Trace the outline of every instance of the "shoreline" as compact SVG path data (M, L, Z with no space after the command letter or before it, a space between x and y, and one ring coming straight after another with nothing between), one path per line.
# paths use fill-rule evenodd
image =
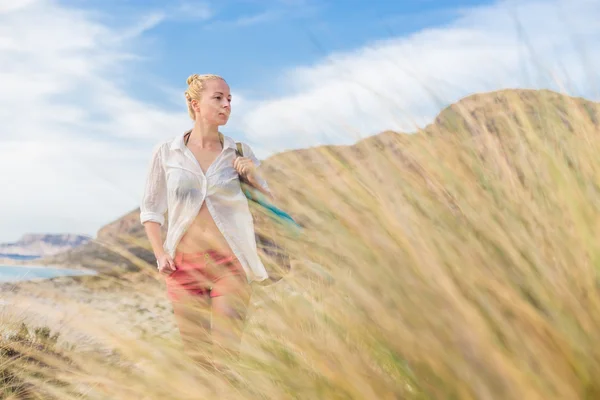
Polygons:
M33 260L21 260L12 258L0 257L0 265L15 266L25 265L28 262Z
M45 268L67 270L84 270L95 271L93 268L85 267L81 265L68 265L56 263L50 263L46 264L43 257L27 260L19 260L11 258L4 258L0 257L0 267L4 266L9 267L16 267L39 268Z
M0 259L0 268L4 267L9 268L15 267L20 268L38 269L42 270L45 269L66 270L79 271L83 271L98 272L91 268L87 268L79 266L75 267L76 266L54 265L27 264L11 264L5 263Z
M138 273L125 274L119 279L113 279L98 273L94 275L64 276L13 282L0 282L0 291L4 305L0 303L0 315L7 309L12 314L25 318L34 326L42 325L50 327L54 331L59 331L68 336L79 331L76 327L86 318L88 325L98 327L109 327L128 334L139 335L163 336L172 334L176 328L169 302L161 282ZM76 321L75 325L64 330L62 324L65 320Z

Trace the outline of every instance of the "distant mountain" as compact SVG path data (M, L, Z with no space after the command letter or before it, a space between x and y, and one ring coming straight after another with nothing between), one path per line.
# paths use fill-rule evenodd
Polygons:
M36 260L38 264L67 266L71 268L90 268L102 273L117 274L121 271L138 271L144 263L153 265L155 261L154 256L145 237L144 227L139 222L140 210L138 208L102 227L98 232L96 238L70 250ZM163 228L163 239L166 235L167 223Z
M292 201L309 203L312 188L294 184L284 172L290 168L303 171L314 179L323 182L335 182L342 169L348 168L359 171L369 170L369 157L389 156L398 160L408 170L420 171L418 167L407 157L406 150L414 141L431 140L441 145L451 143L448 150L460 152L460 142L456 141L456 132L466 131L474 138L486 131L509 143L509 132L523 128L521 124L526 123L527 128L537 132L545 132L564 124L568 130L572 130L571 122L583 116L590 119L598 126L600 119L600 104L588 100L566 96L549 90L508 90L471 95L443 109L431 124L412 134L387 131L366 138L353 145L343 146L327 145L278 153L263 161L263 172L274 192L287 194L278 199L278 205L287 210ZM154 258L142 226L139 222L139 207L99 230L97 239L91 242L59 254L43 259L49 263L73 266L84 266L103 272L118 274L119 270L137 270L145 264L154 265ZM569 114L568 104L574 105L579 112L575 115ZM303 223L303 215L293 214L299 223ZM163 229L163 239L166 232L166 225ZM550 116L552 121L544 119Z
M0 258L29 259L53 255L70 250L83 245L91 240L87 236L72 234L26 234L20 238L17 242L0 244Z

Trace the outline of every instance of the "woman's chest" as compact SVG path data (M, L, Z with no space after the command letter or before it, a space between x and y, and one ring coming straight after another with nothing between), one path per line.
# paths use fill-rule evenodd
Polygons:
M190 149L189 152L194 158L204 174L206 175L210 167L217 162L219 157L221 154L221 150L194 150Z
M233 167L233 159L229 160L226 154L212 154L204 152L199 152L195 154L190 151L188 154L177 154L170 157L165 164L165 172L168 190L170 194L181 199L199 200L209 194L223 194L235 192L240 190L238 178L238 174Z

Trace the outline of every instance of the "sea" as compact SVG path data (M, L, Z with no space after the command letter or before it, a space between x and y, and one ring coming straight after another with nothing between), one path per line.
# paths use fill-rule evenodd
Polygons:
M31 280L47 279L62 276L96 275L96 271L73 269L57 268L40 265L4 265L0 264L0 283L9 282L15 282ZM18 260L30 260L35 259L38 257L30 256L22 256L4 255L0 254L0 258L10 258Z

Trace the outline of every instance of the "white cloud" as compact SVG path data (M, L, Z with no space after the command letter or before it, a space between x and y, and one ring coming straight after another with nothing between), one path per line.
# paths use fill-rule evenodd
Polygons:
M147 162L152 146L175 130L183 130L190 124L184 109L172 112L135 99L118 84L127 78L127 65L140 59L134 50L139 36L159 23L165 16L156 13L140 19L140 24L117 29L98 22L96 14L64 7L53 1L39 0L19 3L0 2L0 121L0 193L0 242L15 240L25 232L74 232L94 235L98 228L137 205Z
M599 82L590 80L600 63L600 2L588 0L532 1L506 2L464 10L459 18L447 26L424 30L409 36L378 42L352 52L334 54L315 65L299 67L285 72L278 82L288 89L285 95L245 105L248 111L236 121L254 143L269 144L262 156L274 151L331 142L346 143L354 141L360 133L363 137L389 128L410 132L432 120L442 107L474 92L520 87L545 87L561 89L555 78L569 86L573 94L593 96ZM582 57L581 48L586 57L587 69ZM523 27L521 34L517 22Z
M267 10L257 14L244 16L241 17L232 21L224 22L216 22L211 26L218 27L220 30L224 27L246 27L267 22L274 20L281 16L281 12L276 10Z
M0 0L0 14L8 12L17 10L24 7L28 6L38 0Z
M129 39L134 39L147 31L151 30L162 22L166 20L170 15L164 12L160 11L155 11L157 12L150 13L144 16L142 16L140 20L130 28L126 29L118 35L115 35L113 40L119 41L123 41Z
M208 18L212 15L205 2L178 3L181 7L148 14L136 24L119 29L102 24L95 14L64 7L52 0L0 0L0 172L0 242L15 240L25 232L69 232L94 234L99 227L137 206L152 145L187 128L190 122L184 106L172 111L136 99L121 84L128 79L132 64L140 61L139 40L156 25L169 18ZM410 36L378 42L353 52L333 54L318 64L285 71L273 83L286 94L276 98L257 100L247 93L234 94L234 114L228 130L244 132L260 158L271 152L323 143L347 143L362 135L392 128L413 132L415 124L429 123L443 105L474 92L510 87L552 86L551 77L535 74L526 43L534 50L535 59L569 82L574 92L592 97L599 81L588 80L600 63L600 5L597 1L539 2L524 0L516 8L510 3L465 10L460 18L447 26L421 31ZM162 88L170 103L182 102L182 89ZM516 10L527 40L520 36L510 10Z
M309 17L316 14L322 6L322 2L315 2L311 0L245 0L246 3L252 4L262 10L257 12L244 15L231 19L215 19L204 26L204 29L212 31L217 30L243 28L247 28L283 20L290 20Z
M211 18L214 14L212 9L209 3L205 1L184 1L179 4L171 14L176 17L181 18L187 18L200 19L205 20Z
M135 149L120 148L112 144L86 140L61 141L54 143L41 140L23 140L15 142L2 142L2 150L0 184L2 188L2 209L0 234L4 235L5 241L16 239L14 230L20 234L27 232L53 233L66 232L94 234L97 228L114 219L138 201L132 183L137 181L144 172L145 155Z

